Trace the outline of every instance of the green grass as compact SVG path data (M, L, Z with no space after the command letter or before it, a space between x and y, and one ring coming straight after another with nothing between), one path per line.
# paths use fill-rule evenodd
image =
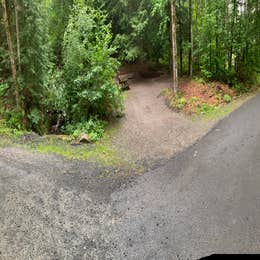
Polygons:
M32 150L40 153L49 154L53 154L61 156L67 159L85 160L97 163L102 166L116 166L125 165L126 163L117 151L111 147L109 138L106 134L103 139L95 143L91 144L84 144L76 146L72 146L69 142L58 140L54 138L50 139L47 139L40 143L36 143L27 144L26 147Z
M44 154L52 154L64 157L65 159L76 160L86 160L92 162L97 163L101 166L114 167L122 167L120 166L129 167L128 163L122 156L119 152L112 148L110 140L110 134L106 132L104 136L101 140L91 144L84 144L76 146L71 145L69 136L65 139L66 135L63 139L53 136L37 137L36 140L30 141L23 141L23 135L29 133L9 128L1 119L0 124L0 147L14 147L23 148L34 152L38 152Z

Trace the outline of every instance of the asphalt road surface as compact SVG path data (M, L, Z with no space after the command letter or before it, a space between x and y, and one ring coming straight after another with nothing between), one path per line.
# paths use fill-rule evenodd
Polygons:
M105 179L97 177L98 169L90 164L67 162L51 156L42 156L13 149L1 149L0 157L0 259L123 259L156 259L160 260L181 259L194 259L214 253L260 253L260 95L258 95L222 121L208 134L194 145L171 160L165 165L132 180Z

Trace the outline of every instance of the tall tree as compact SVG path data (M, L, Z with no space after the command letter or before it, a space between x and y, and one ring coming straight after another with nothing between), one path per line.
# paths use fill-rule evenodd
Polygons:
M21 63L20 46L20 40L19 23L19 7L17 1L17 0L14 1L15 5L15 12L16 28L16 39L17 51L18 67L18 68L21 73Z
M15 98L16 106L19 107L19 89L17 77L17 67L16 65L12 38L11 31L9 23L9 15L6 2L5 0L1 0L2 5L3 9L3 20L5 28L7 41L9 53L9 55L11 66L13 81L15 89Z
M176 5L175 0L170 0L171 18L171 25L172 31L171 35L172 47L172 66L173 84L173 89L176 94L178 90L178 76L177 57L177 47L176 28Z
M51 49L53 57L52 56L53 63L54 61L59 68L63 65L61 63L62 59L62 47L64 35L73 6L73 0L51 0L48 6L49 10L48 9L49 18L48 16L49 24L49 42ZM76 0L75 3L77 2Z
M192 0L189 0L189 76L192 77L193 73L193 11Z

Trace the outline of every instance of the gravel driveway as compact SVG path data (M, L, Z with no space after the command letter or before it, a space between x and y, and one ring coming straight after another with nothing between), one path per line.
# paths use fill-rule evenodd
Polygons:
M214 252L227 253L260 253L260 188L260 94L221 122L206 136L197 143L162 166L141 176L123 177L112 175L104 177L102 168L86 162L66 161L58 157L27 152L16 148L0 149L0 260L19 260L90 259L134 259L138 260L143 259L169 260L174 259L194 259Z
M164 77L152 79L139 79L130 83L131 90L127 92L126 105L126 114L117 127L116 133L114 136L114 142L117 149L121 148L122 152L126 151L140 160L152 160L157 161L163 159L168 159L178 152L189 146L206 133L214 125L213 121L194 120L179 113L174 112L166 106L164 98L160 95L162 90L171 86L171 80Z

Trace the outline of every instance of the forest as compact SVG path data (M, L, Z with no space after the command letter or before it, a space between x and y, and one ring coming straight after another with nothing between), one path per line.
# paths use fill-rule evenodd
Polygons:
M109 119L123 116L124 102L122 91L115 79L120 66L127 64L147 64L151 66L164 68L172 78L172 90L178 96L179 79L184 77L195 78L208 82L213 81L223 82L235 91L243 93L259 82L260 62L260 5L259 0L96 0L1 0L0 13L1 18L0 33L0 108L1 122L14 129L34 131L42 135L53 131L76 135L83 132L87 133L93 141L99 140Z

